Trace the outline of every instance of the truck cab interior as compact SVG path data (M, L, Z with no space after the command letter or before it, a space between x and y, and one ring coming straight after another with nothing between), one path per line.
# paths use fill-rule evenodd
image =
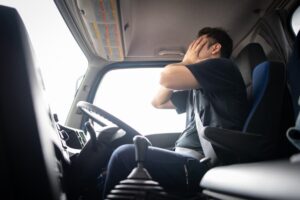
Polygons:
M161 197L156 199L300 199L300 138L299 98L300 94L300 35L293 24L300 26L300 12L298 0L235 1L163 0L53 0L71 32L88 61L88 67L77 89L72 105L67 105L70 109L65 123L60 123L56 114L52 112L46 100L43 78L35 61L29 35L17 10L0 4L0 65L2 69L1 88L1 109L0 152L2 185L1 190L2 196L11 199L59 199L63 200L100 199L95 189L97 178L100 174L99 163L107 163L110 154L120 145L131 143L134 136L144 136L154 146L171 149L185 126L185 116L177 116L176 112L166 111L160 113L150 110L152 105L136 103L145 99L150 104L151 93L150 89L158 85L157 77L163 67L170 63L180 62L185 54L189 43L196 38L197 31L205 26L221 27L229 33L234 42L231 59L238 67L246 86L248 99L251 108L242 130L236 131L212 127L198 128L198 134L206 158L198 162L206 162L210 168L199 184L199 195L192 197ZM114 199L150 199L146 197L119 197ZM152 75L148 79L145 74Z

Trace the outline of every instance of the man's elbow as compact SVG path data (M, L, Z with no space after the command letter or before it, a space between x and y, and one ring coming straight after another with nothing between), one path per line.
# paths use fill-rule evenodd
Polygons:
M174 83L171 70L166 69L168 70L164 70L161 72L160 79L160 85L166 88L170 89L174 89Z
M161 104L155 99L153 99L151 103L153 107L159 109L161 106Z

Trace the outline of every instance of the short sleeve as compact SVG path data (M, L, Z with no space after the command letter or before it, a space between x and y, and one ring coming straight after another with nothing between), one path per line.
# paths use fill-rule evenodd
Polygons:
M194 76L203 90L209 91L220 92L220 91L245 90L245 85L240 72L235 64L231 60L223 58L219 58L215 59L211 59L198 63L191 65L186 66L191 72Z
M173 104L176 108L176 110L178 114L186 112L187 102L188 97L189 93L189 91L177 91L173 93L171 99L170 99Z

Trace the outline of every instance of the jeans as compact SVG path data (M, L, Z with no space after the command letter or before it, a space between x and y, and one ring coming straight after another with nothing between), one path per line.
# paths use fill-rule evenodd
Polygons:
M208 169L206 165L194 158L177 153L173 151L163 149L155 147L149 147L146 156L146 160L144 164L145 168L147 169L153 180L158 182L163 187L165 191L173 195L182 195L187 196L191 194L194 194L200 191L199 183L204 174ZM137 165L135 159L135 152L134 145L123 145L114 151L111 157L108 165L107 174L104 187L104 197L122 180L126 179L130 173Z

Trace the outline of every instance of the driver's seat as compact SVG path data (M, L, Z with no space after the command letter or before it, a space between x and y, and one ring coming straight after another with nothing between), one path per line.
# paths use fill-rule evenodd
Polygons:
M285 94L286 85L285 70L284 63L266 61L256 66L253 72L252 82L253 86L252 95L252 105L242 131L236 131L213 127L205 127L201 130L198 124L202 122L196 121L200 141L204 151L205 157L211 158L211 163L212 165L265 160L282 156L281 148L281 144L285 137L284 136L285 130L282 130L280 126L283 118L283 105Z
M42 79L33 59L30 42L26 29L21 18L16 10L12 8L0 5L0 64L1 70L0 89L1 93L0 108L1 119L0 142L0 173L2 185L0 191L3 199L40 199L47 200L60 199L65 196L60 184L61 182L62 172L60 167L60 162L56 157L53 140L59 137L56 130L49 107L44 98Z

